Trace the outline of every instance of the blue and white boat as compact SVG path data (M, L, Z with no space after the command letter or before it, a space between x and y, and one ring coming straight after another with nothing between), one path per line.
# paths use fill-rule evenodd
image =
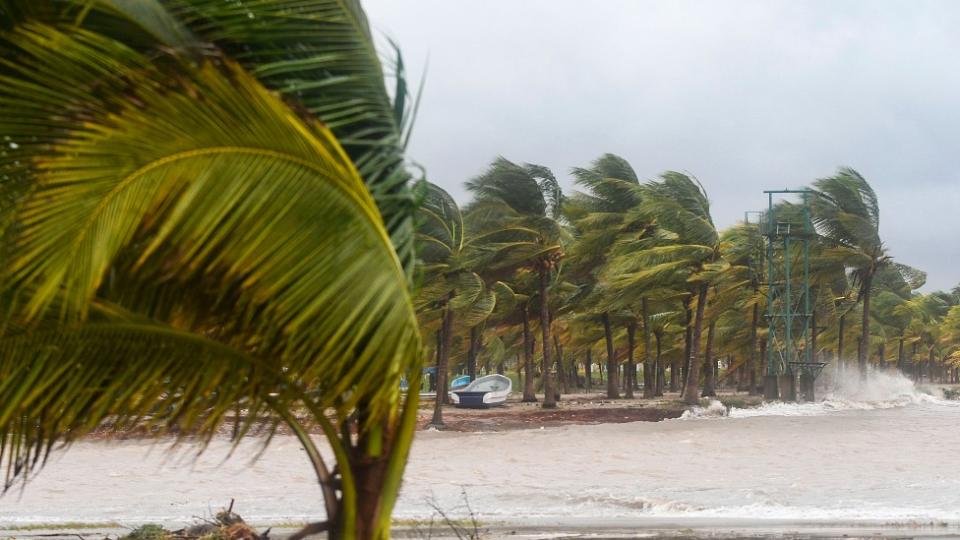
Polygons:
M462 389L469 385L471 381L471 377L468 375L463 375L454 378L450 384L450 390L457 390Z
M500 374L494 374L478 378L462 389L451 392L450 398L455 406L465 408L486 408L503 404L512 390L512 380Z

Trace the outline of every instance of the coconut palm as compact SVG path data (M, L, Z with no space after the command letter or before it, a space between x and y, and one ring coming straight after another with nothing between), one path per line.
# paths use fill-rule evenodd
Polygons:
M765 304L765 291L760 288L764 278L763 241L759 224L743 222L725 230L721 236L721 254L730 264L743 267L750 285L743 290L736 306L745 313L749 313L747 344L747 352L744 364L747 375L746 384L751 394L756 394L758 386L757 375L758 361L757 363L758 331L761 321L761 314ZM761 358L759 364L763 365L764 359Z
M487 256L485 263L486 267L502 269L511 268L526 270L536 275L540 309L541 346L543 353L544 408L556 408L555 388L552 373L553 363L549 291L556 270L564 254L563 244L569 236L562 221L563 196L559 184L550 170L542 166L529 164L517 165L500 156L492 163L486 172L466 183L467 188L477 198L469 210L481 227L477 234L483 237Z
M637 211L641 201L640 183L635 172L626 160L613 154L606 154L595 160L589 168L576 168L572 170L577 185L586 190L572 196L567 210L578 232L577 241L571 251L571 265L578 270L580 281L586 285L587 293L583 299L599 317L607 337L608 361L608 398L620 397L616 378L617 366L612 340L611 318L622 320L628 336L627 361L624 367L624 376L629 383L624 386L626 398L633 398L635 336L642 309L642 300L612 314L611 295L617 295L607 284L598 281L614 251L614 244L619 241L647 236L650 230L648 217ZM647 354L643 374L648 377L652 365ZM645 397L652 397L652 386L645 384ZM644 329L644 343L649 345L651 335Z
M0 159L3 199L19 201L2 209L5 266L0 281L4 315L0 344L0 451L7 466L6 487L38 470L51 449L67 445L109 421L115 430L145 426L147 432L210 440L229 419L235 440L256 429L272 433L284 423L302 444L322 489L327 520L309 525L293 537L326 530L334 538L386 538L416 421L417 393L404 399L398 387L402 376L418 381L420 339L408 285L413 269L413 200L403 166L404 122L409 110L402 82L391 100L362 9L353 1L281 1L240 5L203 0L161 3L29 1L3 2L0 41L0 131L10 138ZM330 467L306 426L321 427L337 465Z
M702 397L715 396L718 377L715 343L718 341L733 345L732 335L738 333L737 329L748 326L744 324L735 324L731 320L745 322L741 317L745 313L742 309L743 291L748 289L750 282L750 271L748 267L731 265L718 275L711 285L708 295L707 308L704 315L708 328L703 365L706 369ZM731 351L736 347L730 347Z
M895 321L901 323L897 326L898 354L898 366L901 370L905 370L907 362L904 354L905 345L911 343L917 346L925 346L930 354L938 341L931 330L937 328L951 306L944 297L938 294L914 294L907 299L896 303L892 310Z
M648 301L647 312L647 319L651 333L653 337L652 350L654 361L654 396L662 396L664 391L666 364L664 360L664 355L673 352L678 336L683 333L683 314L678 308L678 304L675 300L665 301Z
M699 402L700 348L704 316L709 288L730 266L720 258L720 236L712 220L709 203L705 190L696 179L682 173L666 172L659 181L646 184L643 199L638 212L655 220L659 238L657 245L638 250L629 256L620 257L609 270L613 287L619 291L648 290L654 285L689 289L687 305L691 315L688 324L690 334L684 394L686 402L693 404Z
M921 318L927 315L924 311L924 296L919 295L914 298L908 285L902 288L882 286L877 287L873 318L896 342L897 348L896 367L902 372L905 368L905 346L908 340L908 331L914 323L914 317Z
M818 194L811 199L812 214L816 226L825 244L822 257L836 262L848 268L862 306L861 343L870 343L870 318L874 275L892 261L879 235L879 202L875 192L864 177L851 168L841 168L836 175L815 181L813 185ZM858 353L858 365L862 376L865 376L867 363L867 347L861 347Z
M476 377L476 350L480 325L493 313L497 303L497 292L510 296L513 292L504 284L498 281L489 287L480 275L473 270L471 255L471 239L465 225L462 213L453 198L441 188L432 184L427 184L424 200L419 210L420 219L417 237L425 283L419 292L416 301L422 328L429 334L437 334L437 389L432 426L443 427L442 406L447 400L447 376L456 325L466 327L468 334L468 363L472 361L471 376Z
M955 369L960 365L960 305L954 305L949 310L947 314L943 319L939 327L939 342L945 350L945 361Z

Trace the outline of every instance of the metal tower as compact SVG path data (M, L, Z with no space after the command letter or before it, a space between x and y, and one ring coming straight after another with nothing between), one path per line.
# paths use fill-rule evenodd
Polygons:
M768 209L762 217L760 227L766 242L767 314L768 327L766 369L764 380L764 398L771 400L794 400L798 398L813 400L814 381L824 364L813 361L813 353L810 341L810 326L812 314L809 279L809 263L810 243L814 233L809 206L810 190L785 190L764 191L768 198ZM801 205L786 202L778 207L773 197L801 195ZM800 396L796 392L798 376L800 384Z

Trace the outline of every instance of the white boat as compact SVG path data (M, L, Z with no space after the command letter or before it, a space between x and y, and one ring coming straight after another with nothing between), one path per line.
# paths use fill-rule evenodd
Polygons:
M485 408L502 404L505 402L512 389L512 381L508 377L498 374L494 374L478 378L461 390L451 392L450 398L455 406L470 408Z

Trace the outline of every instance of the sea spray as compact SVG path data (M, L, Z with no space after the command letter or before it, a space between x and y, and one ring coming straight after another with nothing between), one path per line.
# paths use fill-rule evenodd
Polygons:
M724 417L729 415L729 409L721 402L715 399L711 399L707 407L694 406L689 408L682 413L681 419L708 418L715 418Z
M956 405L921 390L908 378L897 372L870 370L865 378L861 378L859 374L852 370L847 370L842 373L831 372L825 373L818 385L818 393L823 396L819 401L804 403L782 402L767 402L758 407L745 409L731 408L728 416L735 418L763 416L815 416L838 411L886 409L924 403Z

